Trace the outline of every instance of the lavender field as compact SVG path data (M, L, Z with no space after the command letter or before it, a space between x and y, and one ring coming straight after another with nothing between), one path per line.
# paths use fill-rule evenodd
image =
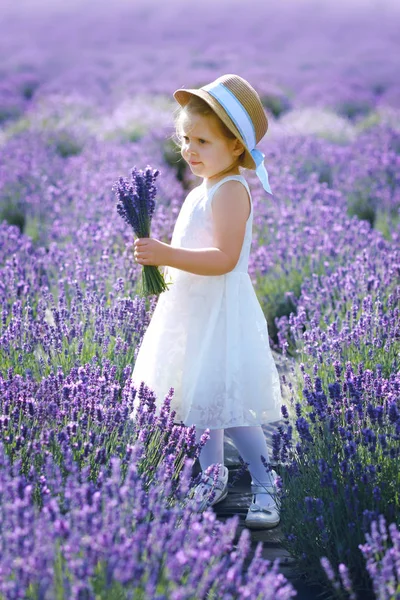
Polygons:
M296 386L282 378L290 400L282 411L282 425L274 432L272 454L281 477L283 543L308 581L323 584L330 599L393 600L400 598L400 184L400 5L394 0L311 1L219 0L198 2L139 0L104 3L23 0L6 6L0 17L0 600L95 600L285 600L297 595L290 582L257 551L248 569L242 568L251 544L247 529L235 540L239 515L221 524L211 509L200 515L191 509L192 467L207 437L196 446L194 428L174 423L173 392L159 400L148 387L132 388L129 381L137 352L158 299L138 294L141 267L133 258L133 235L117 213L113 184L135 166L158 168L157 204L151 235L169 244L178 212L189 190L200 183L186 167L173 140L174 90L180 87L199 87L228 72L243 76L259 91L270 125L261 145L274 196L266 195L252 171L243 171L253 191L254 227L249 272L267 320L273 350L294 361ZM137 394L142 404L136 423L129 418Z

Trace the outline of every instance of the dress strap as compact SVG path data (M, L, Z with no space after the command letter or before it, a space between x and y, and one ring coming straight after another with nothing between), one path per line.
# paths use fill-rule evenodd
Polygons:
M251 199L251 194L249 186L244 176L242 175L230 175L225 177L218 182L212 186L207 190L208 194L212 194L213 195L218 188L225 182L231 180L237 180L242 182L245 186L249 194L249 195Z

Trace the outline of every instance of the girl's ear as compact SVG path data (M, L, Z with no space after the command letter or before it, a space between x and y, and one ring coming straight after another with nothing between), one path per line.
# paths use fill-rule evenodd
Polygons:
M245 147L243 143L238 139L236 138L234 142L233 149L233 151L234 155L239 156L245 151Z

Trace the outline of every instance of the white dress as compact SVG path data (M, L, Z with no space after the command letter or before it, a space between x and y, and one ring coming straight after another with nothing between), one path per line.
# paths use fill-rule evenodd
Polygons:
M245 235L239 259L233 270L224 275L210 276L199 275L169 267L165 270L165 280L173 283L166 292L161 293L137 355L132 376L132 383L137 389L142 380L156 393L158 410L170 388L175 388L170 408L176 411L175 422L211 429L259 425L280 419L282 398L278 372L270 350L267 324L248 272L248 262L252 238L253 207L251 199L251 212L246 224ZM189 193L182 206L176 222L171 243L174 247L197 248L213 247L213 224L211 203L215 191L226 181L233 179L243 182L251 198L249 186L243 175L232 175L224 178L207 190L204 182ZM138 403L135 399L134 412L129 416L134 419Z

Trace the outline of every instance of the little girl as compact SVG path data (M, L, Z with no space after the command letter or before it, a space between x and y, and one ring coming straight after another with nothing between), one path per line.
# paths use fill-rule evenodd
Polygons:
M205 505L213 505L225 498L228 492L228 470L224 465L224 430L231 438L251 473L253 498L245 522L249 528L272 528L279 523L275 472L264 467L261 456L268 462L268 449L261 424L280 419L281 395L279 376L270 350L267 324L248 273L248 262L252 238L253 206L249 187L239 167L255 170L265 190L271 194L263 155L255 146L267 132L268 122L258 94L248 82L239 76L230 73L199 89L179 89L173 94L180 106L175 123L183 157L194 174L202 178L202 183L188 194L178 216L170 245L153 238L142 238L135 241L135 260L142 265L166 266L165 279L173 284L160 297L139 349L132 376L132 383L137 389L142 381L154 391L160 404L172 386L175 392L170 406L185 426L196 425L197 443L206 428L210 428L210 438L204 446L199 457L202 470L218 464L219 473L214 500ZM212 476L199 486L197 498L211 487Z

